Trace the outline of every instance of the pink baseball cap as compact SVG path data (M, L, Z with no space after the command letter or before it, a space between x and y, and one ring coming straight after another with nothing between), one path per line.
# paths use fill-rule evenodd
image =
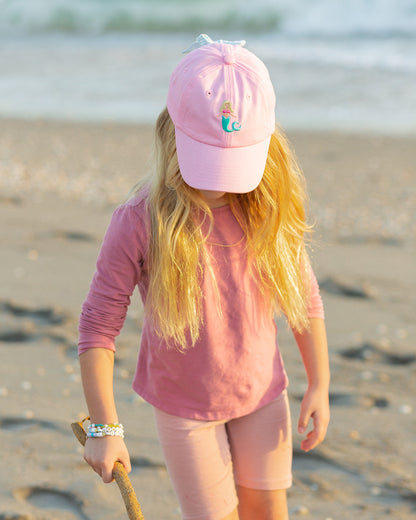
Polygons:
M193 50L183 58L173 72L169 84L167 107L175 128L177 154L181 175L187 184L197 189L241 193L249 192L257 187L263 176L271 136L275 129L275 95L268 71L263 62L252 53L241 46L245 42L211 42Z

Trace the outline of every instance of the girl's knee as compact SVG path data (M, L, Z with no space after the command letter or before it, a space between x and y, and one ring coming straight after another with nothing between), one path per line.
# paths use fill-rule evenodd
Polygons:
M287 498L285 489L277 490L259 490L238 486L237 490L239 501L238 511L239 513L239 520L252 520L254 517L257 520L288 520Z

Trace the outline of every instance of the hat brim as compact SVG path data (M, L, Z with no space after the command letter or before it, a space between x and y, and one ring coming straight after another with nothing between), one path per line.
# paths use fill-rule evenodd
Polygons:
M255 189L261 181L265 168L270 141L270 136L265 140L250 146L233 148L226 148L213 146L199 142L191 138L179 129L175 127L177 153L180 171L185 182L190 186L197 189L233 193L247 193Z

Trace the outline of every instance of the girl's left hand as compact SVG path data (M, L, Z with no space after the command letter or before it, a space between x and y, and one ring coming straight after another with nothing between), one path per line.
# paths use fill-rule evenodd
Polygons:
M313 429L306 434L306 439L301 442L301 449L307 452L313 449L325 439L330 417L329 404L329 397L328 388L313 388L309 387L306 392L302 401L300 415L298 425L298 432L301 434L305 433L310 419L312 418L313 424Z

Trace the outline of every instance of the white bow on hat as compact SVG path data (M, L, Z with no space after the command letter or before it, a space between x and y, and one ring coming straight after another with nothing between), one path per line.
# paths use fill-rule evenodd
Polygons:
M239 45L243 47L246 43L246 40L231 41L223 40L219 40L213 41L208 35L204 34L200 34L192 44L186 50L181 53L186 54L193 50L204 46L209 44L216 43L222 43L234 45Z

